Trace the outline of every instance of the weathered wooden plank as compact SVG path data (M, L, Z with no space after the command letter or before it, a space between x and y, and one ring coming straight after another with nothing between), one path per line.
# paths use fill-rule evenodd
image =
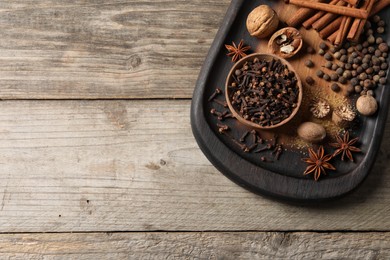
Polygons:
M384 233L255 233L251 232L235 233L158 233L116 233L108 234L102 233L80 234L8 234L0 235L0 258L5 259L388 259L390 255L390 233Z
M390 230L390 166L387 162L390 155L390 122L388 125L379 157L371 174L359 190L343 199L324 205L301 207L279 203L253 194L232 183L215 169L201 153L191 133L189 115L190 101L2 101L0 108L0 232L140 231L169 230L175 231L236 230L284 231L289 230Z
M0 99L54 99L77 98L93 99L101 98L187 98L191 96L200 67L231 0L214 1L210 0L177 1L163 0L148 1L118 0L106 2L97 0L76 0L72 1L50 0L35 1L17 0L6 0L0 2L0 26L1 30L0 45Z

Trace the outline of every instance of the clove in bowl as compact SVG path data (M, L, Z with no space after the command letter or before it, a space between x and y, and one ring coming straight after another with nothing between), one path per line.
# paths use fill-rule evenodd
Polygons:
M275 55L269 54L255 53L245 57L235 64L229 73L225 85L225 93L228 106L232 114L238 121L247 126L257 129L264 130L273 129L284 125L290 121L297 113L301 105L303 93L301 80L295 70L286 60Z
M303 45L303 41L302 36L299 31L295 28L291 27L287 27L281 29L272 35L269 41L268 46L269 50L274 54L286 59L294 56L299 52Z

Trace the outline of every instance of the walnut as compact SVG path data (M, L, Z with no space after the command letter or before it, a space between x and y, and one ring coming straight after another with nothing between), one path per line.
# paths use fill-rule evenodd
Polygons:
M268 47L272 53L277 55L283 58L289 58L295 55L302 48L303 44L302 36L298 30L292 27L286 27L274 33L268 43Z
M276 31L279 23L279 19L275 11L267 5L260 5L251 12L248 16L246 24L248 31L250 35L258 38L265 38L269 36Z

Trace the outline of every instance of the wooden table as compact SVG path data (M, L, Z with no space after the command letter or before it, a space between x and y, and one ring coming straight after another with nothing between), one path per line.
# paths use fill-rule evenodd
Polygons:
M222 259L254 258L277 259L317 259L321 258L382 259L390 257L390 120L387 125L382 147L371 174L359 189L343 199L330 203L308 207L285 204L252 194L228 180L211 165L199 149L191 132L189 114L192 93L200 68L229 4L230 0L122 1L75 0L71 1L49 0L34 1L18 0L2 0L0 4L0 99L0 165L0 259L35 259L165 259L183 258Z

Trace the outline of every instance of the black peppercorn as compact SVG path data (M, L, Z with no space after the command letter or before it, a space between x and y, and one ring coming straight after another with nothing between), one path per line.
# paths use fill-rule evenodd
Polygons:
M322 49L321 48L318 52L319 55L323 56L325 53L326 52Z
M344 70L342 68L338 68L336 71L337 74L341 76L342 74L343 76Z
M384 20L380 20L377 24L378 27L384 27L385 25L385 21Z
M356 78L352 78L350 81L351 85L354 86L358 85L359 84L359 80Z
M387 81L385 77L382 77L381 79L380 77L379 84L384 85L385 85Z
M369 96L374 96L374 91L372 90L368 90L366 94Z
M332 73L331 76L330 75L332 81L338 81L339 75L336 73Z
M374 44L376 40L374 36L372 35L370 35L367 40L369 44Z
M352 77L356 77L357 75L357 71L356 70L352 70L351 73Z
M317 77L322 78L324 76L324 72L322 70L318 70L316 73Z
M362 91L362 87L359 85L358 85L354 87L354 89L356 93L360 93Z
M380 57L382 56L382 52L378 49L376 50L375 51L374 55L379 58Z
M380 66L381 62L380 59L374 56L372 59L372 64L378 66Z
M324 74L323 77L324 80L329 81L330 81L331 78L330 77L328 74Z
M346 63L348 59L347 55L342 55L340 59L340 61L345 63L345 61Z
M359 79L364 81L365 80L367 79L367 74L366 73L362 73L359 75Z
M364 69L362 70L367 70L365 69L369 68L369 65L366 63L364 63L360 66Z
M327 46L325 42L321 42L319 45L319 48L323 50L326 50L327 48Z
M369 47L368 48L368 53L373 54L375 52L375 48L371 46Z
M349 79L352 77L351 71L347 70L345 72L344 70L343 76L344 78Z
M377 29L377 33L382 34L385 32L385 31L384 27L378 27Z
M375 73L378 73L380 70L380 66L373 66L373 69Z
M342 54L340 55L346 55L347 54L347 50L345 49L340 49L340 51L338 51Z
M360 44L359 43L356 47L357 52L358 51L361 51L363 48L364 47Z
M378 73L379 76L381 77L385 77L386 76L386 72L384 70L380 70Z
M375 23L377 23L381 20L380 16L376 15L374 17L373 15L372 21Z
M329 62L326 62L324 67L328 69L331 69L333 64L331 61L327 61Z
M365 81L364 79L363 87L369 89L367 88L372 88L373 86L373 82L371 80L367 79Z
M344 68L347 70L351 70L352 69L352 65L348 63L349 64L345 64Z
M340 87L337 83L333 83L331 86L331 90L335 92L339 92L341 88Z
M314 67L314 64L312 60L309 59L305 61L305 67L306 65L309 69L310 68Z
M358 74L362 73L364 70L360 65L356 70Z
M382 63L380 67L382 70L387 70L388 66L388 63Z
M342 84L346 84L347 83L347 79L344 77L339 77L339 80L338 81Z
M306 83L310 85L314 85L315 81L312 77L308 76L307 78L306 76Z
M340 58L342 55L339 51L334 54L334 58L339 59L340 59Z
M366 30L366 35L369 36L373 34L375 32L371 29L367 29L369 30Z
M366 48L369 46L369 43L366 41L364 41L362 45L365 49Z
M368 74L373 74L374 73L374 69L372 67L368 67L370 68L367 68L365 72Z
M367 54L368 52L367 48L365 48L361 51L363 55Z
M336 47L332 47L330 50L331 53L335 54L338 50Z
M380 44L384 42L383 38L379 37L377 38L376 39L376 44Z
M315 53L314 47L313 49L310 45L309 47L307 47L306 51L308 52L306 53L313 54Z
M334 72L335 71L340 67L336 64L333 64L331 68Z
M387 44L388 43L382 42L384 43L379 44L378 49L382 52L388 52L389 48Z
M378 75L374 75L373 79L374 81L374 82L378 83L380 79L380 76Z
M333 60L333 56L329 53L325 53L324 58L329 61L332 61Z

